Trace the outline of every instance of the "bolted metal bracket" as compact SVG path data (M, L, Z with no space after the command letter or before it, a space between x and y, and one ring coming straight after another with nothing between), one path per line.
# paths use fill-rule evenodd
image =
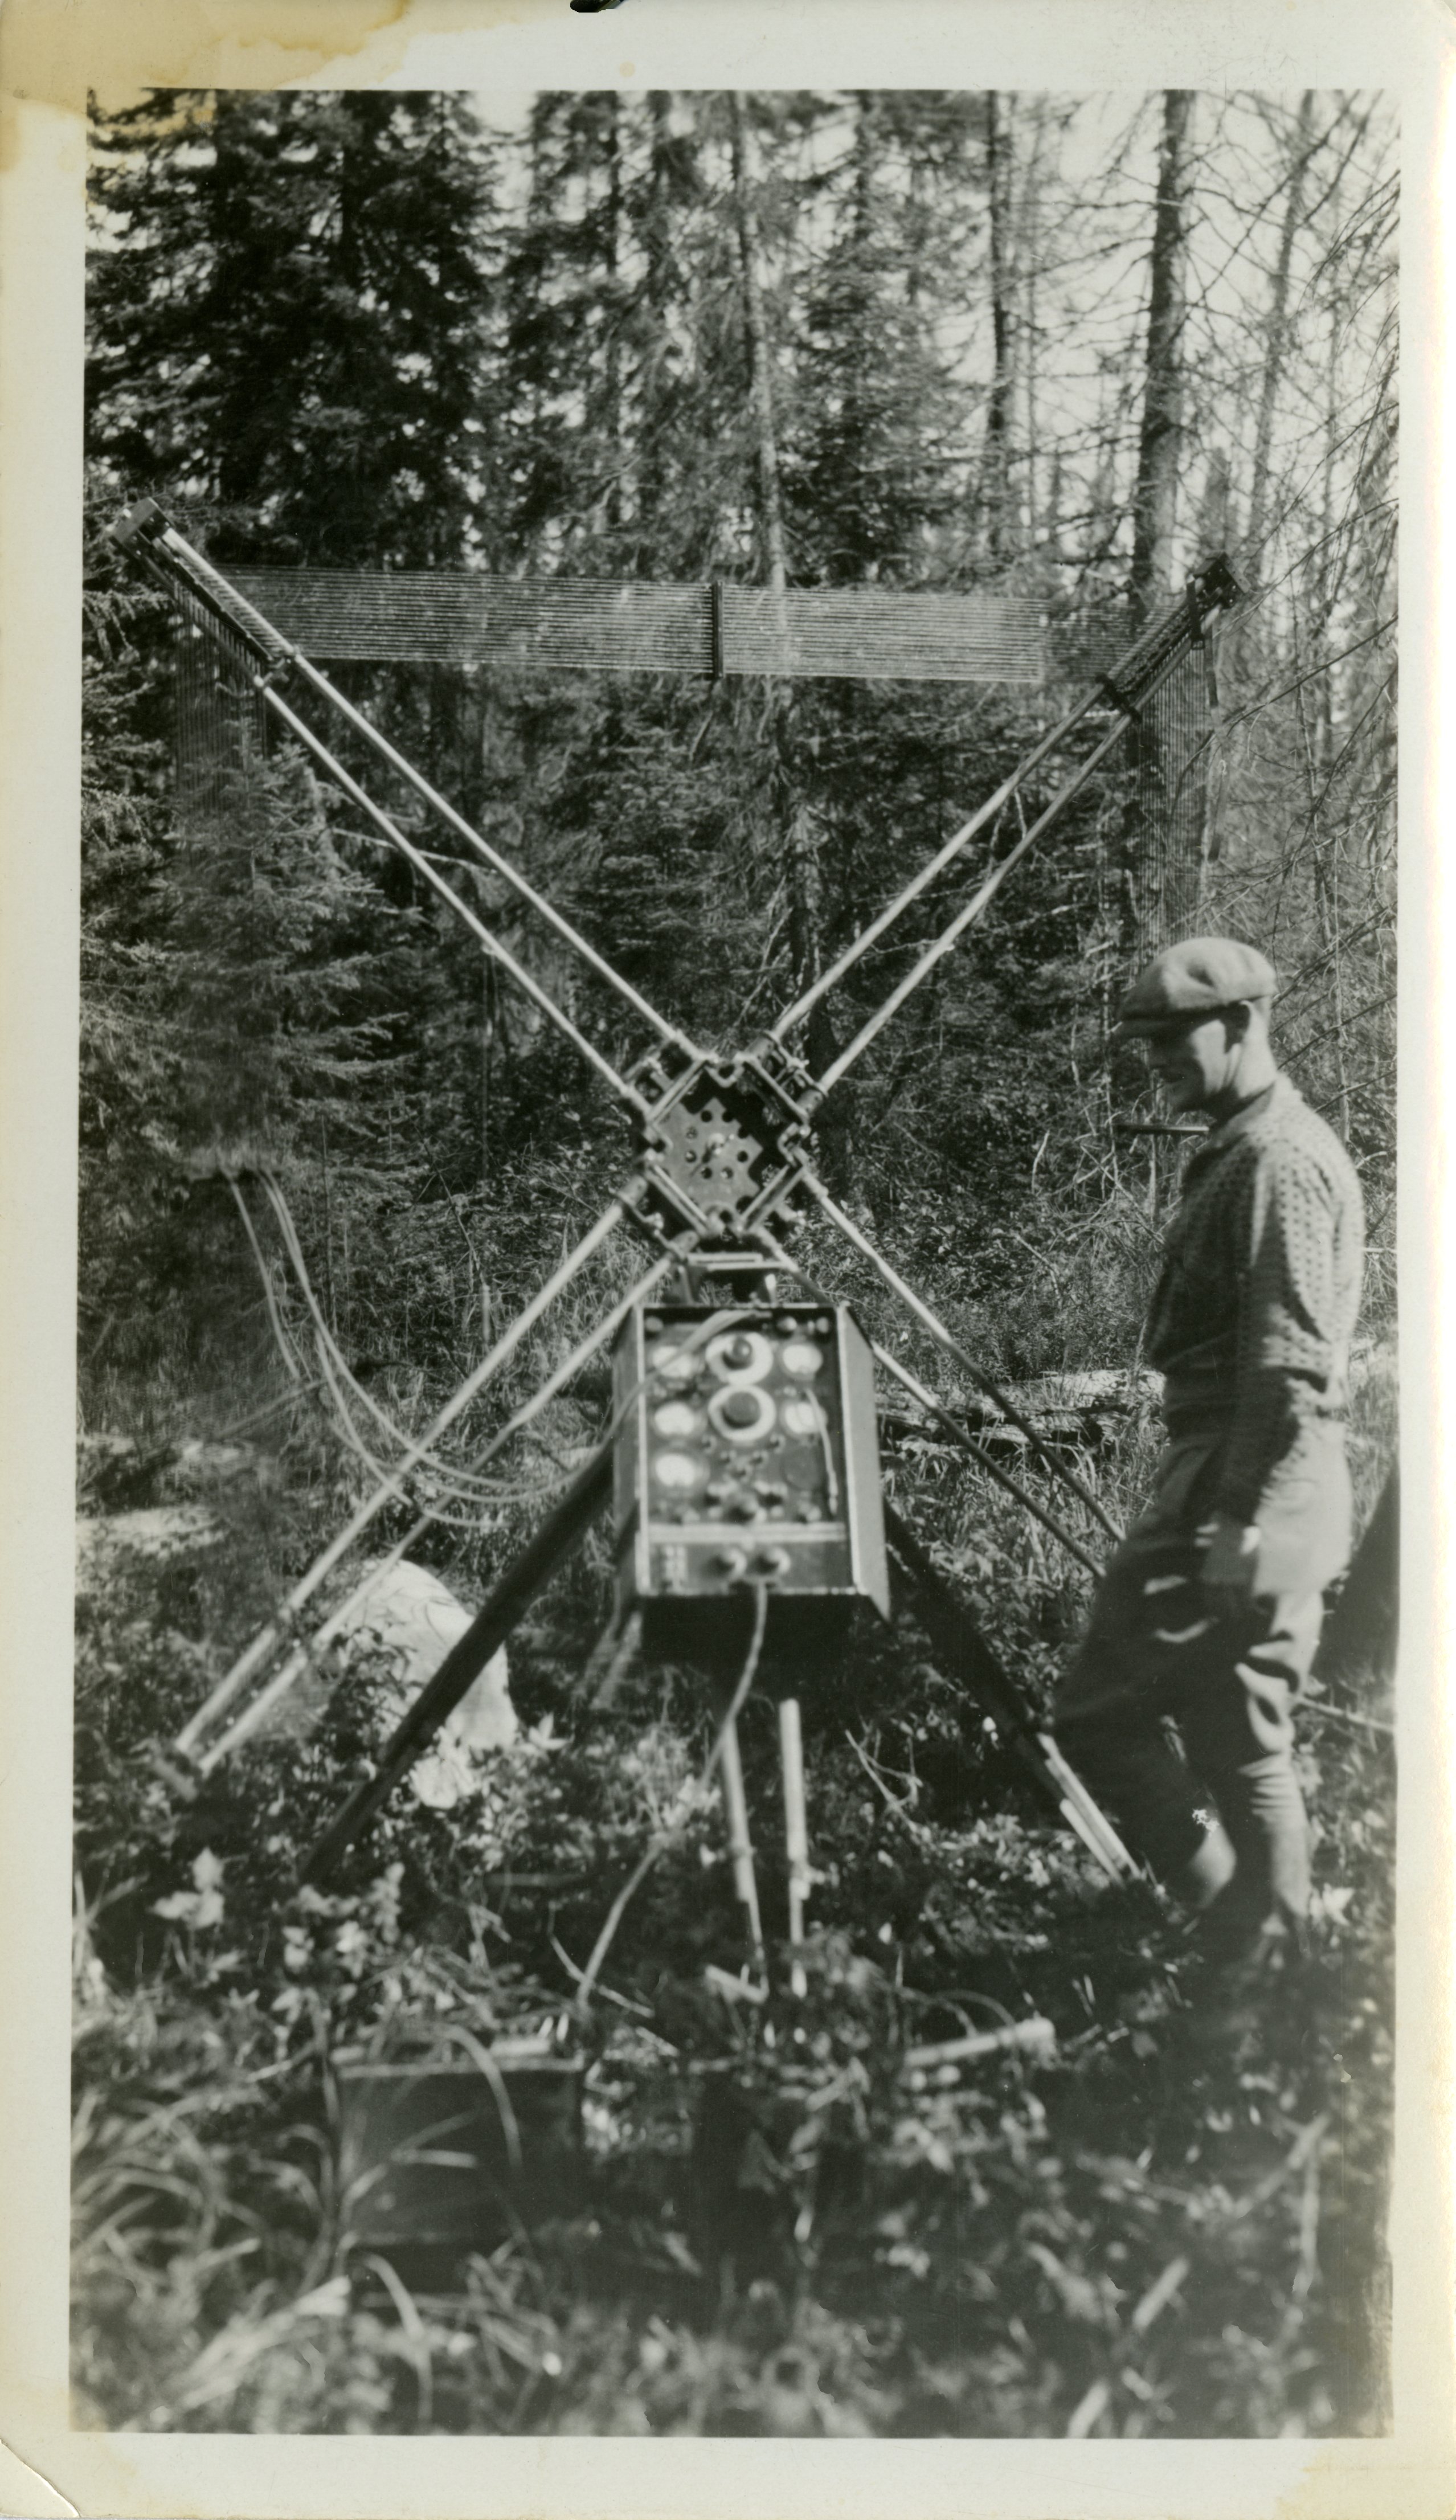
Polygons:
M771 1042L725 1059L699 1058L670 1078L656 1056L635 1071L633 1081L646 1090L660 1089L638 1133L640 1182L627 1204L657 1240L690 1235L696 1243L741 1242L745 1232L782 1215L806 1167L811 1083L806 1069Z
M110 536L122 550L134 551L160 538L167 530L168 520L158 503L150 498L143 498L129 509L108 528Z
M1221 610L1230 609L1244 600L1245 592L1235 575L1226 555L1219 553L1192 573L1187 587L1187 598L1190 613L1198 620L1198 636L1209 616Z

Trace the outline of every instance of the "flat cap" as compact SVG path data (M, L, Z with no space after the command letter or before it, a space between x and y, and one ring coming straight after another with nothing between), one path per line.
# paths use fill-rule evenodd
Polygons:
M1231 1005L1272 999L1277 979L1269 961L1255 949L1233 938L1207 937L1183 940L1164 949L1142 971L1123 1000L1116 1028L1120 1035L1135 1034L1166 1024L1212 1013Z

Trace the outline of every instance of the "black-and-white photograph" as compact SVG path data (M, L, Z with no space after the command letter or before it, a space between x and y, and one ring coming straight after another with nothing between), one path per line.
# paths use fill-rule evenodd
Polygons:
M1395 816L1397 100L1379 89L159 88L91 117L84 582L71 2424L100 2433L1181 2442L1388 2435L1396 1584Z

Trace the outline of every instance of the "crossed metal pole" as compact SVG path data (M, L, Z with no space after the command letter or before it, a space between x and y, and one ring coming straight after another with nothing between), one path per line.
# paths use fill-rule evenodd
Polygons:
M1221 556L1195 573L1179 605L1133 645L768 1029L739 1054L717 1058L661 1015L500 852L494 849L352 703L147 500L113 527L117 541L242 667L244 695L260 703L355 805L607 1083L633 1118L637 1164L616 1196L418 1439L400 1454L170 1745L185 1778L205 1777L261 1724L435 1517L410 1487L436 1443L504 1371L535 1326L616 1232L629 1223L656 1248L652 1265L525 1402L508 1415L471 1465L475 1473L529 1425L672 1272L699 1257L737 1247L802 1281L803 1272L778 1239L807 1204L878 1275L891 1295L1017 1427L1046 1470L1115 1541L1119 1535L1096 1498L825 1189L809 1161L809 1128L825 1098L994 899L1011 873L1094 775L1145 702L1240 592ZM323 703L651 1032L651 1045L626 1074L616 1067L343 763L295 702ZM604 1506L610 1489L611 1435L592 1452L496 1582L482 1608L401 1719L371 1776L355 1789L312 1851L307 1871L323 1874L380 1808ZM886 1524L899 1594L917 1617L941 1664L1004 1732L1053 1806L1114 1877L1134 1868L1115 1830L1030 1713L966 1607L903 1519L888 1509ZM957 862L1086 719L1108 719L1043 807L823 1072L814 1077L790 1045L811 1012ZM1074 1534L974 1441L950 1405L879 1344L878 1362L1088 1568L1098 1564ZM799 1939L808 1875L797 1703L786 1699L781 1717L792 1941ZM320 1593L385 1509L403 1501L416 1508L406 1534L315 1627ZM722 1728L721 1762L738 1882L755 1944L762 1948L732 1712Z

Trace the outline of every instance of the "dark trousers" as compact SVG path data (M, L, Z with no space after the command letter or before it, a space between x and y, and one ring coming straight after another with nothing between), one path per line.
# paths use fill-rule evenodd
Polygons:
M1207 1520L1220 1470L1222 1428L1171 1440L1160 1460L1153 1499L1112 1559L1096 1598L1088 1631L1059 1691L1054 1730L1063 1749L1139 1856L1176 1887L1203 1848L1216 1814L1232 1845L1237 1869L1215 1903L1220 1937L1234 1947L1277 1916L1293 1922L1304 1916L1309 1896L1308 1825L1294 1764L1294 1711L1308 1676L1320 1630L1323 1589L1343 1563L1349 1544L1349 1494L1341 1427L1318 1420L1303 1431L1266 1502L1254 1596L1232 1616L1218 1613L1202 1591L1199 1526Z

